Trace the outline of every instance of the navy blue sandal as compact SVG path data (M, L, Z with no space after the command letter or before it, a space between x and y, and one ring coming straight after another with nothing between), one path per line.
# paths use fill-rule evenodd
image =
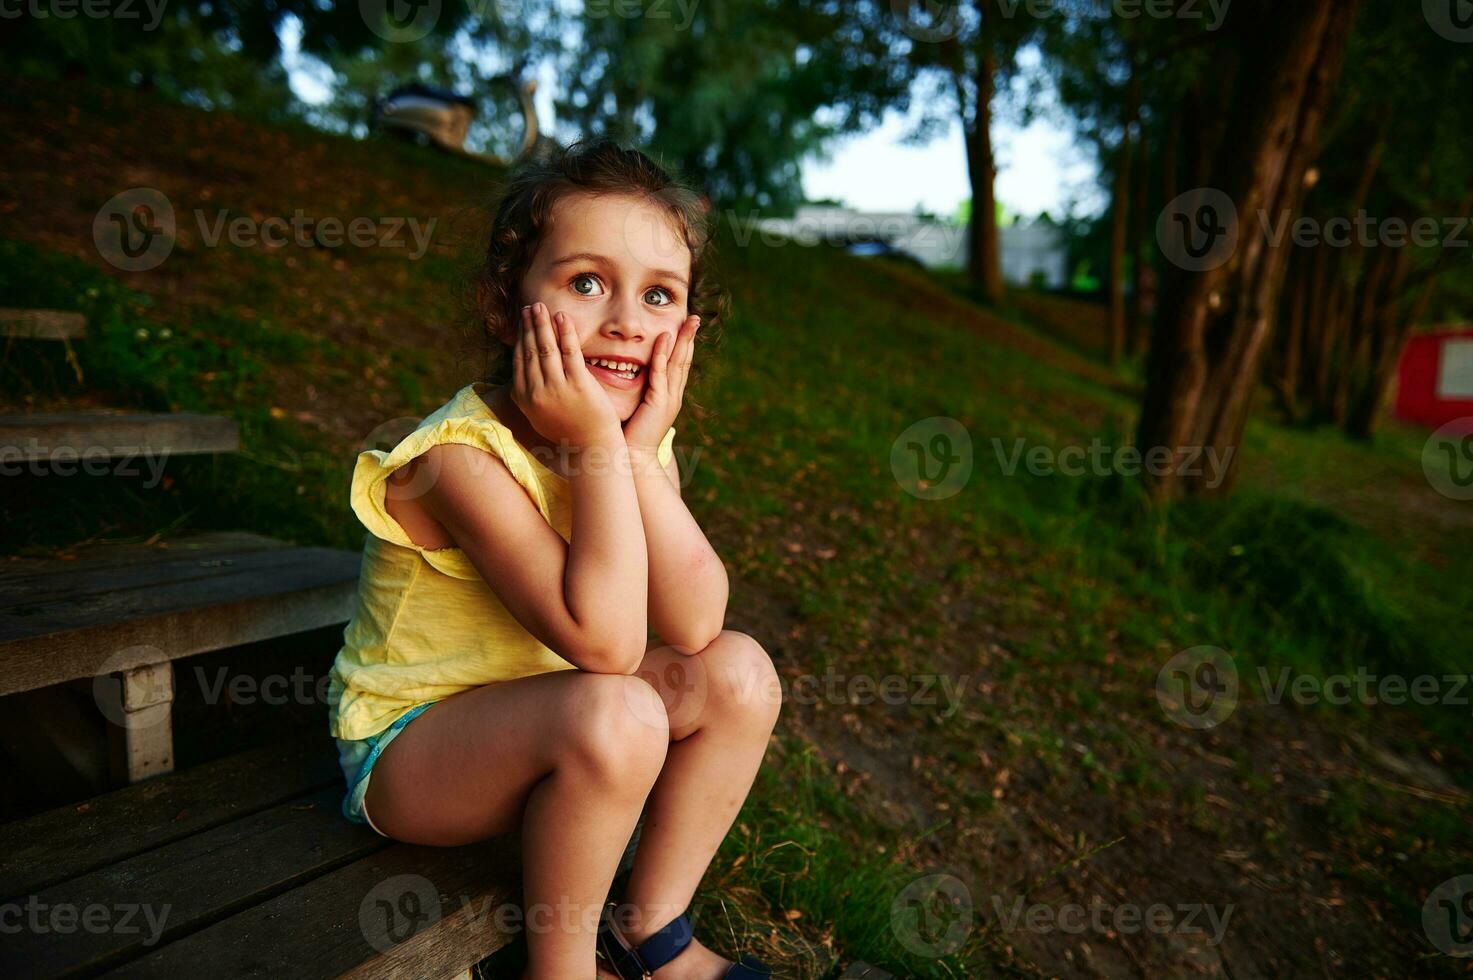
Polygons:
M682 953L692 943L693 931L689 917L683 914L654 933L636 948L632 947L615 925L613 916L618 906L611 902L603 909L597 937L598 950L608 967L623 980L651 980L653 973ZM725 973L725 980L762 980L773 976L771 968L754 957L745 954Z

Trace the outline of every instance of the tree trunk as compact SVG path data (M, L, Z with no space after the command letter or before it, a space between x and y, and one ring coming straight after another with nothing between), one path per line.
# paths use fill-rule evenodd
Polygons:
M1153 474L1153 492L1161 499L1181 493L1215 493L1229 489L1261 358L1282 290L1287 247L1273 247L1260 231L1258 214L1293 217L1299 212L1305 189L1305 175L1318 149L1318 132L1338 77L1358 0L1299 0L1294 5L1255 4L1245 16L1264 15L1261 29L1248 33L1239 107L1221 140L1212 171L1235 203L1242 231L1235 254L1221 266L1201 272L1174 271L1155 332L1137 441L1141 453L1167 452L1173 464ZM1217 470L1201 465L1208 452L1220 462Z
M1001 268L995 193L996 168L991 136L992 104L995 93L996 63L989 39L984 32L978 70L975 77L976 103L970 128L967 123L965 104L962 109L964 138L973 203L968 232L969 248L968 272L971 280L988 303L1001 304L1005 295ZM964 87L957 85L959 95Z
M1138 71L1132 50L1130 74L1122 119L1122 133L1117 156L1117 166L1113 188L1112 217L1108 273L1109 312L1108 317L1108 358L1112 365L1119 363L1125 349L1127 329L1127 313L1124 292L1125 287L1127 242L1131 213L1131 194L1134 127L1139 114L1140 86Z

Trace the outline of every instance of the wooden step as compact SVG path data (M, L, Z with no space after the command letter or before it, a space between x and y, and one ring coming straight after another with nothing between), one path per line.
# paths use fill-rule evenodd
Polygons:
M345 790L330 739L275 746L167 776L0 828L0 897L26 908L130 911L129 928L16 931L0 947L0 975L11 977L113 976L238 978L447 977L463 972L510 940L506 912L517 899L517 853L513 836L458 849L397 844L343 818L338 810Z
M358 552L294 546L246 533L212 533L183 537L156 545L97 545L78 548L70 559L14 559L0 564L0 695L157 663L346 622L351 615L360 561Z
M74 470L76 461L234 452L240 448L238 423L232 418L189 413L155 414L127 414L107 412L17 415L0 416L0 461L11 466L24 462L67 463Z
M0 899L34 893L185 838L343 781L332 742L325 737L319 741L294 740L273 745L116 790L80 804L66 806L0 826ZM163 810L168 819L151 820L149 816Z
M20 339L61 340L80 338L85 334L86 320L81 313L60 310L0 308L0 335Z

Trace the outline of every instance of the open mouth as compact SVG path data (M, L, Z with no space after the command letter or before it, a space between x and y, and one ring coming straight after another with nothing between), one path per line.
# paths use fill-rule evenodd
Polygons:
M585 362L592 373L602 381L613 387L624 389L634 388L641 385L645 366L637 362L601 357L585 357Z

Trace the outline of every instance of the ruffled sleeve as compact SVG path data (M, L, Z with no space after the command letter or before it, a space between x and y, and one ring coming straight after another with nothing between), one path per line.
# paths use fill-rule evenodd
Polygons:
M459 548L426 549L416 544L387 511L385 501L389 475L437 445L460 444L473 446L498 457L528 494L544 519L551 520L546 490L533 469L533 461L503 424L492 418L451 417L425 425L409 435L390 451L368 450L358 456L352 479L351 504L356 515L370 533L383 540L418 552L436 569L450 576L463 579L479 578L479 572ZM426 491L435 474L423 466L409 484L400 487L396 490L412 496Z
M493 417L454 416L424 423L390 451L371 450L362 452L357 459L352 479L351 504L355 514L369 532L387 542L418 552L430 565L447 575L462 579L480 578L479 573L461 548L426 549L416 544L386 510L387 480L394 472L439 444L461 444L473 446L500 458L518 484L522 486L545 521L553 525L551 493L562 493L566 481L541 465L517 441L509 429ZM425 492L436 475L428 468L423 466L410 483L395 491L411 496ZM670 427L657 450L657 459L666 466L673 456L674 427Z

